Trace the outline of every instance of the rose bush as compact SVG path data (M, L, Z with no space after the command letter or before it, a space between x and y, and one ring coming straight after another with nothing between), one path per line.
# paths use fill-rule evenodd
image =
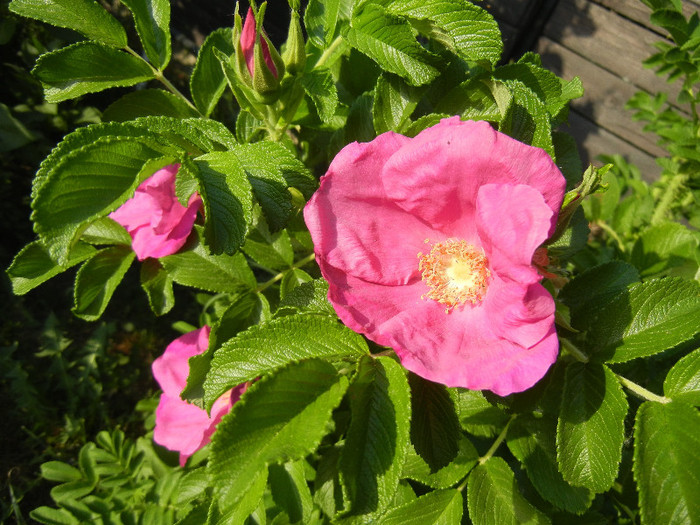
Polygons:
M180 394L186 385L189 372L188 358L205 352L208 346L210 329L207 325L197 330L188 333L176 339L168 345L163 355L156 359L152 365L153 375L163 391L156 412L156 423L154 431L154 441L162 446L180 452L180 465L184 466L189 457L208 443L222 417L227 414L246 389L245 383L225 393L212 405L211 416L204 410L181 399Z
M140 184L131 198L108 216L124 227L132 237L132 247L139 260L162 257L176 253L184 244L191 231L198 212L202 209L202 200L197 192L193 193L186 207L179 203L175 194L175 178L180 164L173 164L160 169Z
M565 179L545 150L528 146L494 130L487 122L464 122L453 116L411 138L387 131L369 143L350 143L336 157L304 212L322 273L329 283L329 298L343 323L381 345L393 348L406 368L431 381L473 389L488 389L500 395L526 390L541 378L556 359L559 345L554 327L554 300L540 283L541 276L532 262L534 253L553 232L565 189Z

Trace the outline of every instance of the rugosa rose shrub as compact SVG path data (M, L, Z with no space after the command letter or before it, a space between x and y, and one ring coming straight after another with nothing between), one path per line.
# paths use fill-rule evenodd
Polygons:
M162 257L176 253L184 244L191 231L198 212L202 207L202 200L198 193L193 193L186 207L179 203L175 193L175 178L180 164L173 164L160 169L140 184L131 198L108 216L124 227L132 238L132 247L139 260Z
M314 242L318 264L329 283L329 298L343 323L379 344L393 348L406 368L431 381L504 395L528 389L542 377L558 355L558 342L554 326L555 305L532 262L535 251L554 231L565 188L565 179L545 150L528 146L494 130L487 122L464 122L453 116L411 138L387 131L369 143L350 143L335 158L303 213Z
M210 417L206 411L181 399L180 394L186 385L189 369L188 358L205 352L208 346L210 327L205 326L197 330L188 333L176 339L168 345L163 355L156 359L152 365L153 375L163 391L156 412L156 423L154 431L154 441L162 446L180 452L180 465L184 466L189 457L208 443L222 417L229 412L232 406L240 397L247 387L245 383L225 393L213 404Z

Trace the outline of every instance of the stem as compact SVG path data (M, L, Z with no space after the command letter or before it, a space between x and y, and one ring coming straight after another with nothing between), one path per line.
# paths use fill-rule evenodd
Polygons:
M322 54L319 58L317 62L315 67L322 67L327 62L337 49L343 42L343 38L339 35Z
M589 357L582 351L570 341L567 339L561 339L560 341L562 346L575 358L580 362L585 363L589 362Z
M205 118L204 116L189 99L174 86L163 74L160 70L156 68L141 56L128 46L125 48L125 50L148 65L151 69L156 79L160 82L172 93L180 98L201 117Z
M621 376L616 374L618 379L622 385L631 391L639 397L645 400L657 402L664 404L670 403L672 401L669 398L657 395L637 384Z
M260 293L280 280L288 273L305 265L315 259L315 253L311 253L311 254L298 261L287 269L277 274L269 280L261 284L256 290L257 293Z
M485 463L489 458L493 456L496 451L505 439L508 431L509 427L517 415L513 414L510 418L501 432L490 448L485 455L479 458L478 463L481 465Z
M616 231L603 221L597 221L597 225L602 229L611 237L615 240L621 252L625 253L625 247L622 240L618 235Z

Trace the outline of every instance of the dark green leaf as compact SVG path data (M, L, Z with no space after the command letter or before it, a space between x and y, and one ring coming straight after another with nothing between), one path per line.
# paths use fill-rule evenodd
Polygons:
M519 81L532 91L545 106L550 116L555 116L561 111L567 102L562 96L562 87L558 78L554 73L532 63L517 63L505 65L499 68L494 72L494 77L504 81L508 80Z
M389 510L379 521L379 525L457 525L461 522L463 510L462 493L457 490L437 490L422 496L411 502Z
M295 268L285 274L280 284L280 298L282 299L302 284L312 281L313 279L309 274L302 270Z
M477 451L469 440L465 436L460 436L458 443L458 452L455 458L447 465L438 471L434 472L425 460L421 458L409 444L406 460L403 467L402 477L417 481L427 486L439 489L449 488L465 477L472 468L476 465L479 456Z
M209 116L218 102L226 86L226 79L219 60L214 52L215 47L229 57L234 51L231 32L231 28L219 28L208 35L199 51L196 64L190 79L190 90L192 94L192 98L196 106L205 116Z
M253 384L231 412L219 424L212 440L212 449L208 469L212 486L216 488L220 507L226 508L236 501L251 485L256 475L272 463L301 459L314 450L328 429L328 422L332 411L339 403L348 385L347 377L337 375L335 368L324 361L314 359L291 365Z
M585 487L595 492L604 492L611 487L617 475L624 438L624 421L628 408L628 403L616 375L604 365L575 363L567 367L561 408L556 435L558 465L564 479L575 486Z
M38 59L32 72L42 83L47 102L54 103L76 98L84 94L98 92L109 88L130 86L153 79L155 74L146 62L130 54L106 45L92 42L81 42L44 54Z
M254 326L231 340L216 352L204 385L206 406L210 406L225 391L242 382L254 379L292 362L315 357L330 359L357 358L368 353L368 348L364 339L339 323L337 320L324 315L310 314L301 314L274 319L262 325Z
M322 279L317 279L307 283L303 283L281 299L276 315L288 315L292 313L305 312L311 312L335 316L335 311L327 299L328 289L328 283Z
M195 112L180 98L173 94L161 89L144 89L129 93L110 105L102 114L103 121L125 122L144 116L166 116L180 118L196 117Z
M304 14L304 24L310 40L320 49L324 49L331 44L335 31L338 20L340 4L340 0L310 0Z
M323 122L328 123L333 119L338 103L338 95L334 80L329 70L325 68L316 68L302 76L302 82L306 93L312 100L320 118Z
M346 514L352 516L363 515L367 518L380 514L389 508L396 492L406 454L410 431L410 393L404 370L399 364L387 357L372 358L366 357L360 361L360 365L349 392L351 411L351 421L340 461L340 469L343 491L348 502Z
M462 428L472 435L483 437L494 437L502 431L509 419L509 415L501 408L490 403L484 396L483 392L459 388L451 390L455 401L455 405Z
M507 86L513 97L513 102L510 106L506 115L499 125L499 130L522 142L544 149L552 156L554 156L554 150L551 133L550 117L544 104L531 89L521 82L516 80L506 80L502 83Z
M80 480L83 476L78 469L60 461L49 461L41 465L41 475L45 480L60 482L67 482Z
M469 476L467 488L467 499L469 515L474 525L499 525L546 524L550 523L549 519L526 500L521 495L512 471L502 458L494 456L476 467Z
M80 236L81 241L94 245L109 245L120 244L130 246L132 242L132 239L124 227L115 221L108 217L103 217L91 223Z
M208 515L207 525L232 524L243 524L250 515L256 511L265 492L268 476L267 468L261 468L253 477L248 489L241 495L237 495L238 501L233 505L227 507L223 513L220 511L219 506L216 501L213 501ZM194 525L200 525L201 521L191 524Z
M688 277L693 278L698 269L698 263L696 259L698 248L698 237L682 224L669 222L655 225L641 233L633 247L630 262L638 268L642 277L646 277L663 273L673 272L678 273L682 266L686 266Z
M269 465L269 479L272 496L276 504L284 510L292 523L309 523L311 512L313 508L313 500L305 478L305 470L303 461L287 462L282 465Z
M9 5L10 11L19 15L39 20L57 26L72 29L81 33L88 38L119 48L126 47L127 43L126 33L120 23L114 18L97 2L93 0L13 0Z
M460 115L462 119L483 120L499 122L508 115L512 105L513 97L508 89L501 82L490 79L474 78L466 81L451 89L438 103L436 107L437 112L452 115Z
M664 392L666 396L676 400L686 402L696 406L700 406L700 350L695 350L678 361L670 370L664 382Z
M0 152L8 152L20 148L25 145L32 142L38 138L35 134L30 131L25 125L13 116L11 110L4 104L0 103Z
M398 77L385 74L379 77L376 87L372 111L374 128L377 134L383 133L387 131L402 131L406 124L410 123L410 117L421 97L422 90L411 87Z
M638 411L635 424L634 475L640 495L639 504L641 511L642 523L651 524L700 524L700 500L697 495L700 484L700 416L695 408L682 402L674 401L668 404L645 402Z
M175 301L173 289L173 280L157 260L149 258L142 262L140 275L141 285L148 297L149 304L154 314L158 316L163 315L171 310L174 305Z
M74 292L74 306L72 310L75 315L87 321L94 321L102 315L113 293L133 261L135 255L129 246L115 246L101 250L90 258L79 270L77 274Z
M123 0L123 2L132 12L138 34L149 61L159 70L164 70L170 60L171 52L170 21L170 5L169 0Z
M58 509L44 506L31 510L29 515L30 517L40 523L48 525L79 525L80 521L76 518L68 511L62 508Z

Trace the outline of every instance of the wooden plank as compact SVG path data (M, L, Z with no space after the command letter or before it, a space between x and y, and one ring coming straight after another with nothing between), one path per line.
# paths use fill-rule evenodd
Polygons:
M597 159L597 155L606 154L610 155L621 154L626 160L639 168L643 179L651 183L659 178L662 169L656 164L654 157L621 139L615 135L598 126L577 112L572 111L569 116L569 127L565 130L573 136L579 147L584 168L590 163L599 166L603 163Z
M546 37L542 37L538 43L537 52L541 55L544 66L566 80L579 76L584 86L584 97L572 101L572 108L585 116L596 124L626 141L653 155L664 155L664 150L656 145L656 136L643 131L643 123L632 120L632 112L625 109L624 104L638 91L635 87L583 58Z
M532 11L542 3L538 0L487 0L479 5L491 13L496 19L504 21L514 27L521 27L527 22Z

